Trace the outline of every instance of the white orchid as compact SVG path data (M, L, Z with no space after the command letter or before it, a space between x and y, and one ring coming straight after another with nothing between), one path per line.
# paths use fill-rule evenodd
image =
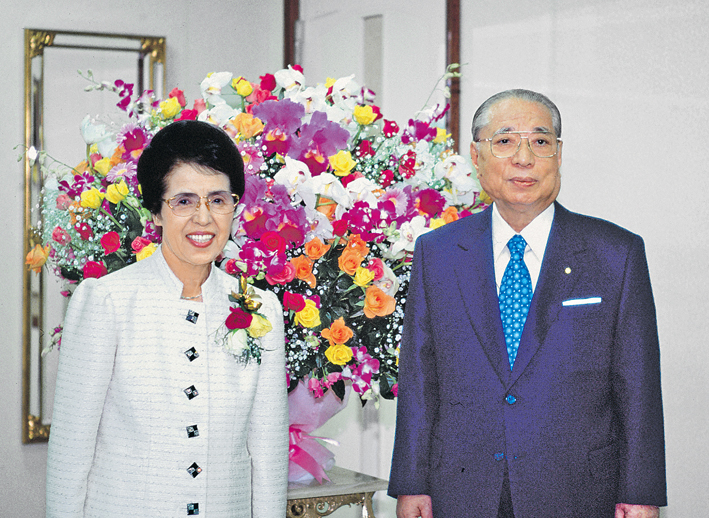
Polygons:
M422 216L416 216L410 221L404 222L398 230L398 238L391 246L385 255L386 258L397 259L403 258L406 252L413 253L416 239L421 235L427 233L431 229L426 227L426 219Z
M231 72L220 72L210 74L201 82L200 87L204 100L215 106L227 102L221 97L222 89L231 82L233 75Z
M293 69L289 64L288 68L277 71L274 75L277 85L284 89L286 97L288 97L302 88L305 83L305 79L303 74L297 70Z

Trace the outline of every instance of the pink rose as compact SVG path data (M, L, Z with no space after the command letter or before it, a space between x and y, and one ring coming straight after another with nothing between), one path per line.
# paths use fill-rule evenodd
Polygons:
M65 193L57 195L56 201L56 205L57 209L62 210L67 210L71 205L73 201L71 197Z
M186 105L186 100L184 94L184 92L176 87L174 88L173 88L169 94L169 98L176 98L180 105L180 106L185 107Z
M121 246L120 237L118 233L113 231L107 233L102 236L100 241L106 255L110 254L118 250Z
M369 264L365 267L370 271L371 271L375 274L374 281L380 280L384 275L384 265L381 259L377 258L372 258L374 259L370 259Z
M61 227L57 225L52 233L52 239L56 242L62 245L65 245L71 242L71 238L67 232Z
M132 249L134 253L140 252L143 248L151 243L151 241L143 237L140 237L140 236L135 238L131 244Z
M292 281L295 277L296 273L296 269L290 261L286 261L283 265L282 269L276 274L267 273L265 278L270 285L282 284L286 284Z

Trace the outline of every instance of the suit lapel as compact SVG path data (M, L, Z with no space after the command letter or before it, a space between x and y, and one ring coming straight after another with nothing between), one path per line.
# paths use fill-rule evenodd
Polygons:
M562 301L568 298L573 289L582 277L584 270L586 245L583 236L578 233L576 227L572 222L573 215L556 202L554 219L545 252L539 277L521 339L518 355L510 379L510 385L514 383L524 371L545 339L550 327L557 318L562 306Z
M465 305L466 312L477 337L489 361L505 385L509 376L509 364L506 359L507 354L499 311L499 305L495 283L491 228L491 218L492 210L489 208L478 217L466 218L470 224L465 231L461 233L457 245L454 249L452 258L458 288Z

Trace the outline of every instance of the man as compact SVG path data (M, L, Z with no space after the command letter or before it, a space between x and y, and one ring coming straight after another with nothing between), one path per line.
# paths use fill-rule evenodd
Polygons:
M401 350L397 424L389 493L397 498L397 518L545 518L657 518L666 498L663 425L656 318L642 238L608 222L571 213L555 201L560 189L561 121L557 107L545 96L525 90L509 90L489 98L474 115L471 154L482 187L495 203L489 209L421 236L416 245Z

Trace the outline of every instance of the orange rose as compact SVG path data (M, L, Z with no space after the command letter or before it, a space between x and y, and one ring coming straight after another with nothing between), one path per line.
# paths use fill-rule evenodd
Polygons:
M337 208L338 204L332 200L326 197L320 196L315 209L323 214L331 221L334 219L335 212Z
M366 290L364 312L368 318L373 318L376 316L385 316L394 312L396 305L396 300L382 291L382 290L375 286L371 286Z
M370 249L358 234L352 234L348 239L347 248L355 250L363 257L364 257L369 253Z
M308 258L303 255L301 255L290 260L295 269L295 277L308 283L311 288L315 288L317 284L316 279L312 272L313 262Z
M263 132L264 126L262 121L251 114L245 113L240 113L232 119L229 122L243 138L248 139L259 135Z
M325 245L317 236L305 244L305 252L309 259L313 261L317 261L319 259L330 249L330 245Z
M444 210L441 214L441 218L443 219L446 224L450 223L459 219L458 209L454 206L450 206Z
M349 327L345 325L344 318L340 317L332 323L330 327L321 331L322 336L329 341L330 345L340 344L344 344L353 337L353 332Z
M347 247L343 251L338 260L338 264L339 268L350 276L354 276L358 268L361 264L364 258L357 250Z
M40 244L36 244L34 248L27 254L25 264L36 273L40 273L42 267L46 262L49 254L50 246L51 245L47 245L43 248Z

